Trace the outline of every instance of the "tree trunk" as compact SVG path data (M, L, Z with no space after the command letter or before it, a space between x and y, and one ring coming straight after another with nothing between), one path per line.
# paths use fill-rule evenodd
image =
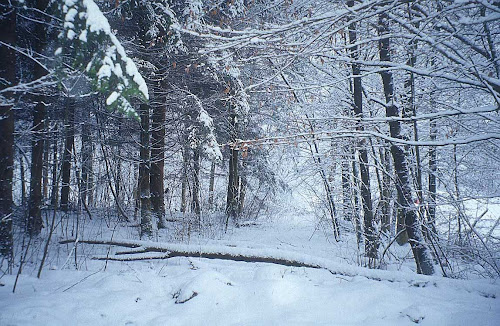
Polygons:
M119 116L118 121L118 132L116 140L114 144L113 149L115 153L113 160L114 173L114 186L116 197L116 201L119 203L123 202L122 197L121 191L122 187L122 163L121 152L123 140L122 136L123 134L123 118Z
M428 222L433 232L436 232L435 228L436 210L436 196L437 184L436 180L437 168L437 151L435 146L431 146L428 153L429 157L429 161L428 188L429 192L428 205ZM430 141L435 141L437 136L437 127L435 119L430 119Z
M353 185L352 190L353 188L352 194L354 201L353 211L354 219L354 224L356 233L356 237L358 246L358 249L363 240L362 234L360 217L359 200L359 180L360 180L358 171L357 164L355 157L355 151L353 150L351 154L352 165Z
M344 145L342 149L342 153L341 160L342 160L341 167L341 173L342 195L342 208L344 220L348 221L352 221L353 213L353 205L352 198L353 194L352 185L352 180L351 176L352 172L350 168L350 162L351 158L350 155L348 145Z
M12 210L13 201L12 194L12 189L14 162L14 117L12 109L13 105L5 100L0 103L0 254L7 258L11 270L14 256L13 251ZM0 46L0 78L2 81L0 84L0 90L17 84L16 71L16 54L13 49L5 46ZM16 26L16 10L11 6L1 6L0 9L0 41L15 47L17 41Z
M45 203L48 203L48 199L49 169L49 165L50 143L48 139L46 139L43 157L43 164L42 185L42 193L43 199Z
M239 191L238 160L238 149L234 146L230 148L229 167L228 187L227 194L226 215L230 218L237 224L238 216L239 196L238 189ZM230 138L232 142L236 141L237 137L238 124L235 112L231 113L229 118L231 138ZM226 229L227 227L227 220L226 222Z
M389 153L385 148L381 148L379 152L381 160L380 164L381 164L383 168L382 179L382 188L380 200L381 202L381 231L386 234L390 234L391 218L390 204L391 196L391 187L390 166L390 162Z
M366 239L365 246L365 252L366 256L373 259L377 258L378 244L378 237L376 233L373 212L373 206L371 196L368 152L362 142L358 151L359 159L359 165L361 180L360 187L364 220L364 231ZM352 65L354 106L353 109L355 117L363 118L363 106L362 83L360 75L360 65L354 62ZM349 42L351 45L350 55L353 60L357 60L359 56L358 51L358 47L355 45L357 41L357 33L355 23L349 24ZM349 7L354 6L354 0L347 1ZM356 130L363 131L363 125L358 125Z
M434 268L432 262L432 258L424 239L413 202L411 192L411 186L407 161L407 155L403 149L398 144L391 144L391 150L396 176L396 187L398 194L398 203L402 211L409 240L417 267L417 272L429 275L434 274ZM399 117L399 109L394 103L394 93L392 73L388 70L381 70L380 74L382 79L383 87L386 100L386 117ZM381 38L379 41L379 53L381 61L391 62L389 37L383 37L389 33L387 14L380 14L378 27ZM402 139L400 121L396 120L389 121L390 133L392 138Z
M33 132L32 149L31 174L30 181L30 190L27 229L28 233L32 236L39 234L43 226L43 222L41 214L42 198L42 188L43 151L44 147L46 110L46 97L40 94L35 97L36 104L34 111L32 134ZM34 31L33 49L37 53L42 54L45 48L47 35L45 23L46 19L44 13L48 5L48 0L37 0L35 6L38 11L36 15L41 23L37 25ZM39 79L46 75L47 71L39 64L35 64L34 71L34 78Z
M409 72L407 78L404 83L405 95L406 95L403 99L403 117L412 117L416 116L415 95L415 75L413 72ZM419 216L424 216L423 212L420 207L423 207L423 197L422 172L420 154L420 147L417 145L412 148L412 153L414 157L415 163L412 169L414 172L414 177L417 199L419 207ZM417 48L416 41L413 39L409 41L408 47L409 57L406 64L411 67L414 67L416 62L416 57L415 52ZM413 125L413 141L419 141L418 128L418 123L415 119L412 123ZM410 21L413 17L413 12L414 8L410 4L408 11ZM418 28L420 24L417 22L414 26Z
M200 148L194 148L193 151L193 180L192 203L192 211L199 217L201 212L200 201L200 159Z
M69 199L71 179L71 163L73 154L74 146L74 128L75 106L76 105L75 98L71 97L66 98L67 105L65 111L65 143L63 155L62 170L62 178L61 193L60 206L62 211L68 211L69 207Z
M82 180L82 185L81 189L82 195L82 201L88 206L92 206L93 182L93 147L91 134L90 117L90 112L87 110L83 110L86 112L86 116L82 126L82 146L81 150Z
M31 175L30 182L30 190L28 223L27 225L28 233L33 236L39 234L43 226L43 222L41 214L42 199L41 186L43 159L44 137L44 125L46 109L43 101L43 96L39 96L35 109L32 132L33 132L32 149Z
M22 159L22 155L19 160L20 168L21 189L21 204L24 206L26 203L26 184L25 167L23 157Z
M153 217L151 211L150 184L150 147L149 124L150 107L146 104L141 104L140 107L141 129L140 138L140 154L139 177L139 191L141 210L141 237L145 236L149 237L153 235L154 228L153 221Z
M150 184L151 190L151 198L153 213L157 219L159 228L166 228L165 214L164 193L164 177L165 135L165 113L166 109L164 105L161 104L153 106L152 123L151 166Z
M215 176L216 164L214 160L211 164L210 176L209 185L209 195L208 202L209 210L213 210L214 196Z
M238 214L241 215L243 211L245 200L247 184L247 180L245 176L241 175L243 176L240 176L240 180L239 199Z
M189 148L187 145L187 139L182 153L183 157L182 181L181 188L181 205L180 210L182 213L186 213L187 203L187 196L188 180L187 176L188 172L189 154Z
M52 174L51 201L51 206L55 208L55 207L57 200L56 195L57 197L57 184L56 179L58 164L58 137L54 137L52 147L53 147L52 154L53 152L52 159ZM56 127L57 129L57 124Z

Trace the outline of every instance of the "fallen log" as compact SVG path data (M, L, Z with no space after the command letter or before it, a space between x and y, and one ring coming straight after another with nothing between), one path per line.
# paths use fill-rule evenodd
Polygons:
M78 242L88 244L117 246L131 249L124 251L120 251L114 254L97 256L93 258L99 260L128 261L158 259L166 259L176 257L192 257L238 261L252 263L270 263L293 267L301 267L323 269L335 275L340 275L350 277L364 277L370 280L407 283L414 287L425 287L430 286L446 288L451 287L459 288L468 292L475 292L484 297L491 298L496 298L500 296L500 285L488 284L488 280L461 280L445 278L438 276L429 276L405 272L370 269L358 266L354 266L300 253L273 249L257 249L207 245L200 246L170 243L161 243L149 241L133 240L90 240L68 239L60 241L60 244L65 244Z
M79 243L103 245L111 245L129 248L134 248L131 250L118 252L113 255L103 255L95 256L94 259L101 260L126 261L154 259L164 259L176 257L191 257L237 261L253 263L269 263L292 267L324 268L317 264L304 262L297 259L285 257L275 257L271 255L252 253L250 249L241 251L233 247L222 248L218 247L213 247L208 250L204 247L203 248L179 244L170 244L149 242L132 240L112 240L108 241L104 240L78 240ZM60 244L74 243L76 239L60 240ZM140 255L146 253L164 253L161 255Z

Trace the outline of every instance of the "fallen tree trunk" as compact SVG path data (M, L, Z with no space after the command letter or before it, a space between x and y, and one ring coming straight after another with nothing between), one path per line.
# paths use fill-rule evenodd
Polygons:
M352 277L364 277L372 280L407 283L411 286L420 287L432 286L443 288L453 287L462 289L468 292L475 292L484 297L495 298L500 296L500 287L492 284L486 284L487 280L481 282L450 279L436 276L429 276L404 272L389 271L372 269L335 262L327 259L311 256L306 254L274 249L258 249L208 245L200 246L171 243L161 243L149 241L133 240L90 240L69 239L60 241L60 244L79 243L117 246L131 249L108 255L100 255L92 257L97 260L130 261L156 259L166 259L176 257L192 257L227 260L254 263L270 263L293 267L303 267L328 270L331 274Z
M81 243L103 245L111 245L125 247L134 249L127 251L123 251L117 252L113 255L94 256L93 258L99 260L128 261L154 259L164 259L176 257L194 257L210 259L216 259L238 261L253 263L270 263L287 266L294 267L325 268L318 264L305 262L290 257L276 257L273 255L274 251L267 254L252 253L249 249L243 250L232 247L215 247L203 248L180 244L150 243L146 241L124 240L114 240L110 241L102 240L82 240L68 239L59 242L62 244L73 243L77 241ZM148 253L163 253L160 255L143 255Z

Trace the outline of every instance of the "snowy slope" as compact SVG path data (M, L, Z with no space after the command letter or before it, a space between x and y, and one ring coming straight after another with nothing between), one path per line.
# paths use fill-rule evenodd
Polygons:
M500 320L499 286L488 280L463 281L434 278L429 282L411 284L404 280L415 274L396 271L373 271L333 259L332 249L336 247L322 233L287 222L241 228L229 234L222 240L191 239L191 244L216 248L250 248L261 252L294 251L298 255L307 254L317 257L318 261L326 261L326 257L332 257L331 263L338 268L369 276L381 274L400 281L376 281L363 276L333 275L327 270L281 266L263 263L251 263L178 257L167 260L132 262L105 262L88 260L82 267L89 271L59 270L46 269L40 280L32 276L21 276L16 293L11 293L15 276L6 276L0 280L6 285L0 288L0 325L413 325L417 322L421 325L498 325Z

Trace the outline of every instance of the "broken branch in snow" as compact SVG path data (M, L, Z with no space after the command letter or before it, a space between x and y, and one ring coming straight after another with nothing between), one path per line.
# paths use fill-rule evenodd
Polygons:
M118 252L110 256L105 255L101 256L95 256L94 259L101 260L126 261L154 259L164 259L176 257L194 257L210 259L216 259L238 261L254 263L271 263L286 266L295 267L324 268L318 264L303 262L294 258L280 257L274 257L270 255L256 253L246 250L239 252L236 250L229 250L225 252L221 250L223 247L216 250L207 250L203 248L185 245L175 244L156 243L148 244L140 244L134 241L126 242L119 240L112 241L92 240L79 240L80 243L110 245L132 248L132 250ZM62 240L61 244L72 243L76 240ZM158 255L143 255L147 253L163 253ZM226 248L229 249L238 249L236 248Z
M460 288L468 292L475 292L487 298L496 298L500 296L500 287L496 285L462 280L450 279L434 276L428 276L410 273L380 270L370 269L358 266L354 266L300 253L274 249L256 249L208 245L200 246L170 243L161 243L149 241L133 240L120 240L77 240L81 243L118 246L132 249L118 252L113 255L105 256L97 256L93 258L99 260L130 261L156 259L166 259L176 257L194 257L248 262L253 263L262 262L294 267L305 267L326 270L332 274L353 277L358 276L378 281L382 281L407 283L411 286L418 287L432 286L445 288L450 287ZM75 243L75 239L60 240L60 244Z

